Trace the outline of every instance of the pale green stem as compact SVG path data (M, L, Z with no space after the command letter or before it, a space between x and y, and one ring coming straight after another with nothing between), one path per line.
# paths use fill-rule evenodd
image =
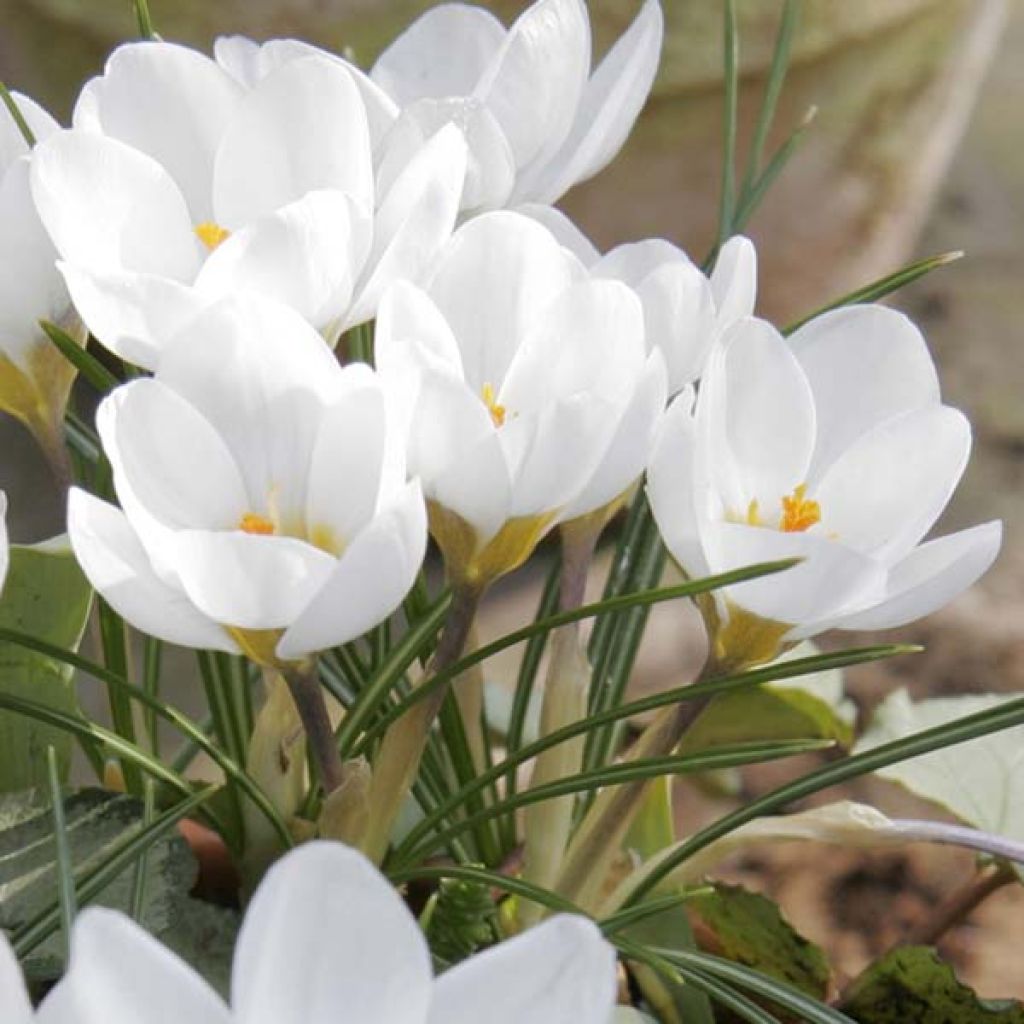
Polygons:
M448 685L437 688L433 693L416 703L387 730L374 761L369 800L369 821L360 845L364 853L378 865L383 861L398 814L414 783L431 728L448 691ZM455 588L443 633L424 678L424 682L451 665L462 655L472 628L482 591L478 588L463 584Z
M580 637L580 624L576 622L562 627L554 634L541 711L540 736L546 736L583 718L586 713L591 671ZM530 805L525 812L524 880L546 889L553 888L560 872L571 832L575 797L569 795ZM575 521L562 527L562 559L558 611L570 611L582 606L588 574L597 540L605 523L603 515ZM537 758L529 786L536 788L577 774L582 770L585 736L550 748ZM546 909L539 904L524 902L520 911L520 920L524 927L534 924L544 916Z

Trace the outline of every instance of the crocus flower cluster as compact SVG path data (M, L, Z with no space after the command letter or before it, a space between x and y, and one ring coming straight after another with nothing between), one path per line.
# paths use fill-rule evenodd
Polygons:
M342 792L331 812L365 826L364 790L390 810L364 849L381 855L445 694L422 701L373 750L396 764L343 764L316 673L316 657L388 621L413 589L433 536L462 617L436 647L449 668L465 646L480 593L523 563L557 526L589 556L614 510L643 487L665 546L689 578L794 557L794 568L701 597L714 667L736 670L767 661L822 630L894 627L931 612L973 583L992 563L1001 542L998 522L925 541L963 472L971 442L967 419L941 402L935 367L921 333L902 315L874 304L819 315L788 338L756 316L757 256L749 238L728 238L705 268L664 238L630 242L602 254L553 203L615 158L651 90L662 42L662 8L650 0L594 70L584 0L538 0L508 29L482 8L451 3L427 11L364 72L347 59L295 40L219 39L212 56L158 39L121 45L80 93L67 130L18 93L0 125L0 408L22 419L58 463L72 367L39 324L50 320L77 344L90 334L126 372L97 408L99 481L110 463L112 492L70 487L67 524L75 557L105 603L140 632L186 647L242 654L318 702L317 734L299 709L327 797ZM614 997L613 950L583 918L557 917L433 979L427 945L404 903L359 853L316 842L282 860L258 888L237 945L231 1009L182 963L123 916L89 909L75 927L69 970L37 1012L30 1008L10 951L0 941L0 1016L6 1024L127 1022L440 1024L608 1022ZM585 705L588 664L566 632L559 647L578 684L550 728ZM0 588L7 571L6 500L0 492ZM581 602L586 564L573 582Z

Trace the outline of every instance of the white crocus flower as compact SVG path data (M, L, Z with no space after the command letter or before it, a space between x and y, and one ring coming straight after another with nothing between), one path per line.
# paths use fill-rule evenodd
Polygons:
M47 338L38 321L48 319L82 340L80 327L74 317L67 289L55 265L56 251L39 218L30 190L30 147L11 114L0 105L0 315L0 409L20 419L45 447L62 445L59 429L75 370ZM34 137L41 142L60 130L56 121L32 99L14 92L12 99Z
M667 364L670 394L676 394L699 379L713 346L735 322L753 315L757 292L757 252L750 238L735 235L722 246L710 275L705 275L678 246L658 238L623 244L602 255L570 218L552 206L526 203L516 210L543 223L589 270L592 278L619 280L633 288L643 302L648 349L660 348Z
M3 931L0 931L0 1019L6 1024L33 1024L34 1014L18 962Z
M971 443L970 424L960 412L941 403L937 375L922 335L906 317L882 306L840 308L814 319L786 340L766 322L750 319L735 326L712 356L693 412L685 395L673 404L663 424L649 471L648 490L654 515L670 552L691 578L791 556L805 560L792 569L727 589L703 606L721 663L743 664L773 658L781 648L829 628L872 629L899 626L936 610L976 580L991 565L1001 542L1001 523L993 522L921 544L947 503L965 467Z
M664 402L664 372L660 356L645 354L641 301L619 281L591 281L579 261L536 221L510 212L493 212L470 221L456 232L423 290L401 283L385 294L377 324L376 357L396 407L409 425L409 467L424 483L433 531L456 581L482 586L523 562L545 531L568 515L582 515L613 499L639 474L650 441L649 426Z
M187 1021L196 1024L335 1024L341 1021L375 1024L514 1024L605 1024L612 1019L615 991L615 953L591 921L566 914L466 960L434 979L429 950L415 919L391 885L360 853L338 844L313 841L286 855L264 877L247 910L234 953L230 1010L191 968L126 916L103 909L86 909L77 919L72 936L70 969L38 1009L38 1024L162 1024Z
M452 231L465 174L465 142L456 130L440 132L414 153L384 191L375 182L370 126L363 89L354 73L339 61L312 53L282 64L247 88L214 61L191 49L161 41L122 45L109 59L104 74L85 85L74 112L74 130L55 134L39 147L32 167L32 190L42 218L62 258L61 267L80 315L102 343L132 362L154 370L167 338L199 309L223 295L253 290L291 305L333 344L342 330L373 318L381 291L393 279L417 278Z
M648 0L631 26L591 75L591 31L584 0L538 0L508 29L484 8L458 3L441 4L427 11L383 52L369 76L402 110L391 134L388 159L397 164L442 125L455 122L462 129L469 145L470 160L462 206L468 213L530 201L553 203L574 185L596 175L618 154L647 98L657 70L663 35L663 17L658 0Z
M144 632L180 645L244 652L265 663L292 660L358 636L390 614L407 593L420 566L426 543L425 509L419 483L407 483L400 436L388 426L383 391L374 372L360 363L342 370L322 338L288 307L255 296L222 300L204 311L166 348L155 378L134 380L113 392L99 407L97 424L123 511L77 489L70 494L69 527L74 552L91 582L116 611Z

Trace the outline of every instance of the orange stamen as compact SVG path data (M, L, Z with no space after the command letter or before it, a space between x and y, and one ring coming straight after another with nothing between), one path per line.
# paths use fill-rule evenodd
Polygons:
M481 393L481 397L491 416L493 422L496 427L502 427L505 421L507 412L505 407L497 402L497 396L494 387L489 383L485 383L482 388Z
M253 513L246 513L240 520L239 527L243 532L260 535L273 535L276 531L273 522L269 519L261 515Z
M230 231L226 229L214 222L203 222L198 224L193 228L196 235L208 250L212 251L230 236Z
M819 502L806 499L807 484L801 484L795 488L792 495L782 498L783 513L781 523L781 530L785 532L802 532L821 521L821 512Z

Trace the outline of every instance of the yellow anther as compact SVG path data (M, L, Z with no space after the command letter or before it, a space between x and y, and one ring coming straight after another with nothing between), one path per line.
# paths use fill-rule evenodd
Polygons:
M763 525L759 512L759 503L757 499L753 499L749 502L746 518L746 525L759 526Z
M207 221L198 224L193 228L196 235L208 250L212 251L229 237L230 231L216 223Z
M507 412L505 407L497 402L497 396L494 387L489 383L485 383L482 388L481 393L481 397L491 416L493 422L496 427L500 427L504 424Z
M781 530L785 532L802 532L821 521L821 512L819 502L806 499L807 484L801 484L795 488L792 495L782 498L783 515L781 521Z
M239 523L239 529L246 533L262 535L273 535L276 531L274 523L266 517L255 513L246 513L242 517Z

